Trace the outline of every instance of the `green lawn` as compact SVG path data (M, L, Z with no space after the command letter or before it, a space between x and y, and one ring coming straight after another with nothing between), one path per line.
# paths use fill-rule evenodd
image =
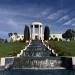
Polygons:
M55 49L55 51L61 55L68 56L75 56L75 41L68 42L64 41L49 41L48 44L51 48Z
M0 43L0 57L10 56L14 56L18 54L16 53L19 53L21 49L24 49L25 45L28 45L26 43L20 42L16 42L12 43Z

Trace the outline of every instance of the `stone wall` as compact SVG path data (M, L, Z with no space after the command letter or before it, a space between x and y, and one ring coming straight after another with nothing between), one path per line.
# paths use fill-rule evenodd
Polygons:
M72 64L74 70L75 68L75 57L72 57Z
M72 62L72 58L70 57L61 57L62 64L61 65L61 66L66 68L67 69L72 70L73 69Z

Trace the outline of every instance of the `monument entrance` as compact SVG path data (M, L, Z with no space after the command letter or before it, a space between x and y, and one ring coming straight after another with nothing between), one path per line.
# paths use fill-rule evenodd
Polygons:
M38 22L33 22L31 26L31 39L34 40L38 39L39 40L43 40L42 29L42 23Z
M40 39L39 38L36 34L35 39L36 40Z

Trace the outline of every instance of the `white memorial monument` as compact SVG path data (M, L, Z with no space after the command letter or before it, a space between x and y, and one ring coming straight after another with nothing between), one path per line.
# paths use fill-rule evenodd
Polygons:
M44 28L42 23L38 22L32 22L31 26L30 27L30 39L33 40L44 40L44 34L43 31L44 33ZM13 34L10 38L10 41L15 42L16 41L23 40L24 39L24 35L23 34L19 34L15 35L13 32ZM52 38L53 39L57 38L58 40L61 39L62 39L62 34L50 34L49 40L50 39Z
M39 40L43 40L43 36L42 27L42 23L38 22L33 22L31 26L31 39L33 40L38 39ZM36 28L38 28L38 32L35 32Z

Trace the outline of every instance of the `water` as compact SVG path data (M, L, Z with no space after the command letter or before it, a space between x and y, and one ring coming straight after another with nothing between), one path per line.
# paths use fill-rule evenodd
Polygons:
M19 69L17 70L12 70L2 71L1 70L0 75L75 75L75 71L67 70L27 70Z
M39 68L43 69L47 68L51 68L54 67L52 68L56 67L54 68L58 67L56 68L61 67L61 58L59 57L52 57L54 56L49 49L48 51L48 48L47 48L43 45L41 41L37 40L33 40L35 41L32 41L30 45L27 49L28 50L25 50L23 54L20 58L15 58L14 60L14 64L13 62L12 68L21 68L19 69L23 68L21 69L30 68L28 69L34 68L35 69L36 68L41 69Z
M52 56L52 54L50 50L47 49L49 48L47 48L43 45L41 41L37 40L33 40L35 41L32 41L29 47L28 47L26 51L25 50L23 56L27 57L31 56L29 57L43 57Z
M56 57L39 57L41 58L37 57L28 57L24 58L26 57L23 57L19 58L15 58L14 62L12 66L12 68L23 68L21 69L26 68L36 68L41 69L39 68L43 69L48 68L53 68L51 67L55 68L59 68L57 67L61 68L59 67L63 68L59 65L61 65L61 61L60 58Z

